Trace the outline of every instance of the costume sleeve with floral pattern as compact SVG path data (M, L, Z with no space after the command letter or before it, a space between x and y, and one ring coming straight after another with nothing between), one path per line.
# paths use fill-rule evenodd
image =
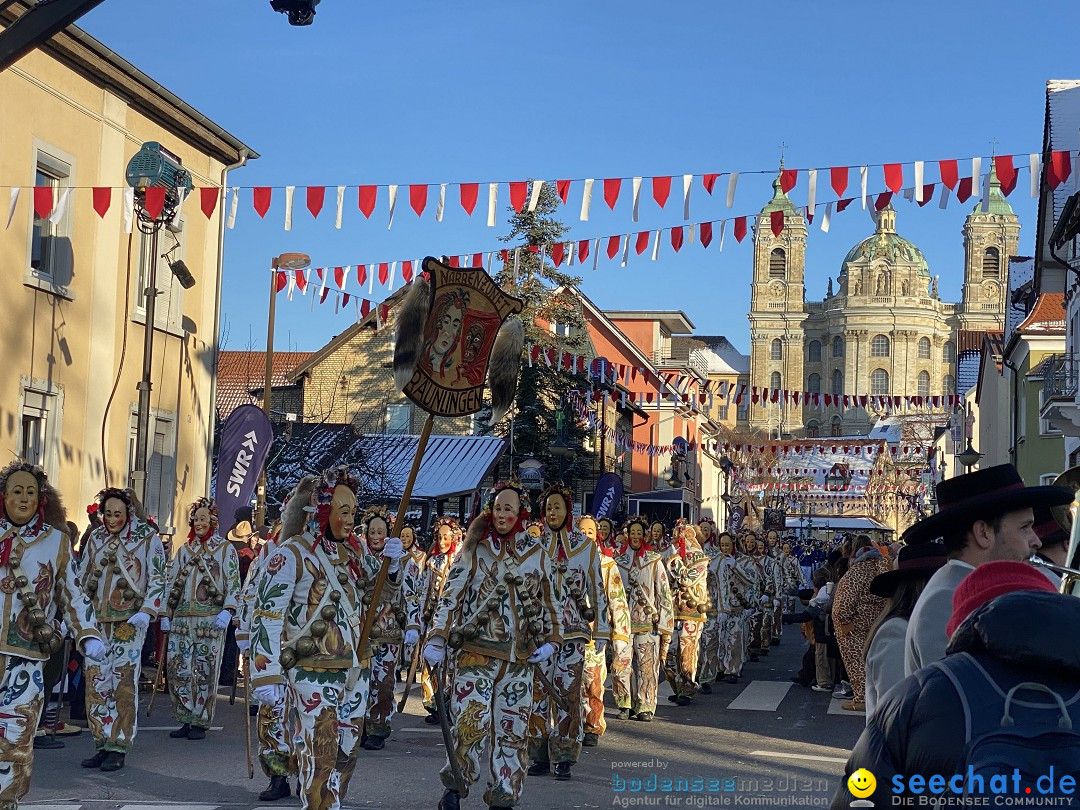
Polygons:
M284 682L284 678L280 662L281 644L287 612L290 607L296 584L303 571L303 564L298 550L294 544L285 544L268 559L262 574L254 582L255 588L250 628L250 653L254 671L252 682L253 687Z
M652 566L656 591L656 599L659 615L657 630L662 635L671 635L674 630L674 613L672 595L664 564L660 562Z
M410 554L407 555L401 582L401 591L405 609L406 619L406 625L405 630L415 630L420 631L422 623L422 607L423 597L426 592L425 584L426 580L424 567L417 558Z
M601 561L604 556L595 546L592 550L593 558L593 570L591 579L592 595L592 604L594 605L596 618L592 636L596 639L611 640L612 630L609 620L609 602Z
M147 564L147 586L145 596L141 607L141 611L149 614L153 619L161 615L164 609L170 584L169 567L162 541L158 533L154 532L150 539L149 544Z
M223 609L231 611L234 615L238 612L241 587L239 568L239 558L235 548L230 543L226 543L223 564L223 572L225 583L225 599Z
M611 558L601 555L601 566L608 606L608 622L612 641L619 641L628 642L630 638L630 613L622 577L619 572L617 563Z
M460 554L454 561L444 583L432 623L431 636L446 640L449 636L452 624L455 619L460 619L460 611L462 598L469 581L474 574L476 554Z
M96 615L93 606L80 586L75 567L72 563L70 545L65 538L61 544L57 561L58 575L55 580L55 593L58 605L69 628L69 633L74 632L76 646L85 639L94 638L105 642L98 628Z

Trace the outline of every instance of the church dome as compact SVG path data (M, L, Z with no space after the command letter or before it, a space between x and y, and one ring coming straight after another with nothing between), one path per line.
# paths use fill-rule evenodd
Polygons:
M883 259L891 264L904 263L917 263L920 274L929 277L928 264L923 254L913 243L897 234L895 230L896 211L890 205L880 212L877 219L877 227L874 234L855 245L847 254L842 264L841 275L845 274L848 263L868 263L878 259Z

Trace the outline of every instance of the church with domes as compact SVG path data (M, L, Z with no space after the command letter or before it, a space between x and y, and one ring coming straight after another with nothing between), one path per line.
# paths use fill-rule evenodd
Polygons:
M754 238L754 265L749 318L751 325L750 385L762 389L851 396L939 396L956 394L957 344L962 331L1002 331L1006 309L1008 260L1017 250L1020 225L992 172L986 211L981 200L963 224L964 274L961 302L944 302L939 298L937 281L920 249L897 232L897 212L889 205L877 214L875 232L849 250L839 270L837 287L830 278L824 300L806 301L805 280L807 221L775 181L773 199L759 212ZM749 415L750 431L777 437L858 436L867 434L881 414L865 408L822 405L794 403L782 396L776 401L751 403ZM770 225L774 211L784 212L784 226L777 236Z

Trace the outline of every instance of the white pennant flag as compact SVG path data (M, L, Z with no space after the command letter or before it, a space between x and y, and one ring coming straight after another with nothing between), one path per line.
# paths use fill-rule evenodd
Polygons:
M661 229L657 229L654 233L653 247L651 256L651 260L655 261L658 259Z
M980 186L982 157L974 157L972 160L972 164L971 185L973 193L979 192Z
M397 261L392 261L390 267L389 277L388 284L388 291L393 291L394 286L396 278Z
M392 228L393 221L396 205L398 186L397 184L392 184L388 186L389 198L389 210L388 231Z
M188 194L188 191L186 187L181 187L177 190L178 196L178 203L173 217L171 221L174 228L179 228L181 223L182 211L183 206Z
M288 278L289 284L288 282L287 299L291 302L293 298L293 294L295 287L295 273L289 273Z
M902 194L905 199L909 202L914 201L915 189L914 187L910 187L902 189Z
M486 268L488 274L491 275L493 265L494 251L488 253Z
M914 174L915 200L920 203L924 202L924 161L914 161Z
M10 227L21 191L21 187L12 187L10 190L10 196L9 213L6 221L5 230L6 230Z
M816 195L817 169L809 169L808 174L807 209L812 217L816 212Z
M950 195L948 186L944 183L942 183L941 191L939 199L939 208L943 210L946 209L948 204Z
M488 207L487 226L494 227L496 223L496 214L498 187L498 183L489 183Z
M688 226L688 243L692 245L696 243L696 234L697 224L693 223Z
M538 205L544 184L544 181L534 180L532 183L530 199L528 206L528 209L531 213L535 211Z
M285 208L284 231L292 231L293 202L294 198L295 186L285 186Z
M337 188L336 204L335 223L335 229L341 229L342 225L344 195L346 187L340 184Z
M445 205L447 183L441 183L439 187L439 195L436 209L435 220L440 223L443 220Z
M640 192L642 181L642 177L634 177L632 180L632 221L637 222L639 218L639 210Z
M861 198L863 210L867 208L867 166L860 166L860 173Z
M583 195L580 216L580 221L588 221L589 217L594 179L585 179L584 184Z
M726 231L726 220L721 220L720 225L718 244L718 253L723 251L725 231Z
M129 234L132 233L134 208L135 193L133 188L128 188L124 190L123 200L124 199L123 209L124 215L124 232ZM230 224L235 218L235 212L237 201L237 190L233 189L233 209L230 215Z
M238 205L238 188L232 188L232 197L227 222L228 229L232 229L234 228Z
M48 218L53 225L58 225L64 215L69 194L71 190L70 187L65 187L56 205Z
M574 266L575 262L576 252L577 252L575 248L576 243L570 242L566 244L568 257L567 266L570 267Z
M689 221L690 217L690 197L693 178L693 174L683 174L683 207L684 221Z
M982 177L982 200L981 209L984 213L989 211L990 193L990 174L989 172Z
M371 271L368 275L368 282L369 286L368 289L369 295L373 294L373 286L377 269L377 265L373 264L371 266Z
M734 200L739 173L737 172L732 172L729 177L726 199L726 207L731 208L733 207Z
M342 271L341 277L338 284L338 288L340 291L344 291L346 282L351 270L351 266L346 266L342 268L343 272Z
M600 238L596 238L593 245L593 260L592 269L597 271L597 267L600 250Z
M1041 156L1038 154L1029 154L1030 183L1030 197L1037 198L1039 194L1039 188L1041 172Z
M827 233L829 232L834 206L834 202L829 202L826 207L821 223L820 228L822 232Z
M628 233L624 238L623 249L621 259L621 267L623 268L627 267L630 247L630 236Z
M520 247L514 249L514 256L513 271L515 282L516 282L518 276L519 268L520 251Z

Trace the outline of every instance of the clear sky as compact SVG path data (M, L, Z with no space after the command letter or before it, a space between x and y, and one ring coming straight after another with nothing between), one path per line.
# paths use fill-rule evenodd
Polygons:
M445 221L434 222L434 190L422 220L409 209L406 184L597 178L590 222L579 222L581 183L575 183L563 217L576 240L683 223L677 200L660 211L643 188L640 224L631 223L628 181L614 213L603 204L602 178L742 171L733 209L724 207L724 179L711 200L695 180L690 221L754 213L769 199L771 176L747 174L776 168L783 143L787 167L802 168L982 156L1040 150L1046 79L1080 76L1078 52L1058 35L1077 18L1072 3L936 2L729 3L549 0L543 3L322 0L313 26L294 29L263 0L108 0L81 20L82 27L263 155L230 178L234 185L297 185L293 232L284 232L283 190L264 221L252 211L250 191L242 191L236 229L227 232L224 297L226 349L265 347L268 265L273 256L288 249L308 252L315 266L346 265L499 249L506 226L504 209L495 228L486 227L484 192L474 218L465 217L450 187ZM689 244L676 256L665 239L657 263L633 254L628 269L606 260L582 268L583 290L603 309L683 309L702 334L724 334L747 352L752 243L735 244L729 225L723 253ZM958 300L962 273L961 222L971 207L954 201L947 210L897 201L898 231L922 248L947 300ZM828 235L812 225L808 245L807 298L820 300L850 247L873 230L872 220L856 204L834 218ZM279 298L276 348L314 351L355 320L354 315L297 295L291 303ZM303 186L401 183L394 227L388 231L385 188L371 221L357 211L355 189L348 190L342 230L333 229L333 188L317 221L304 210ZM1036 225L1026 169L1010 199L1022 222L1020 253L1032 252ZM791 196L798 206L807 201L804 172ZM826 175L820 175L817 199L833 199ZM870 172L870 191L885 189L879 168ZM501 208L509 202L505 184L500 191Z

